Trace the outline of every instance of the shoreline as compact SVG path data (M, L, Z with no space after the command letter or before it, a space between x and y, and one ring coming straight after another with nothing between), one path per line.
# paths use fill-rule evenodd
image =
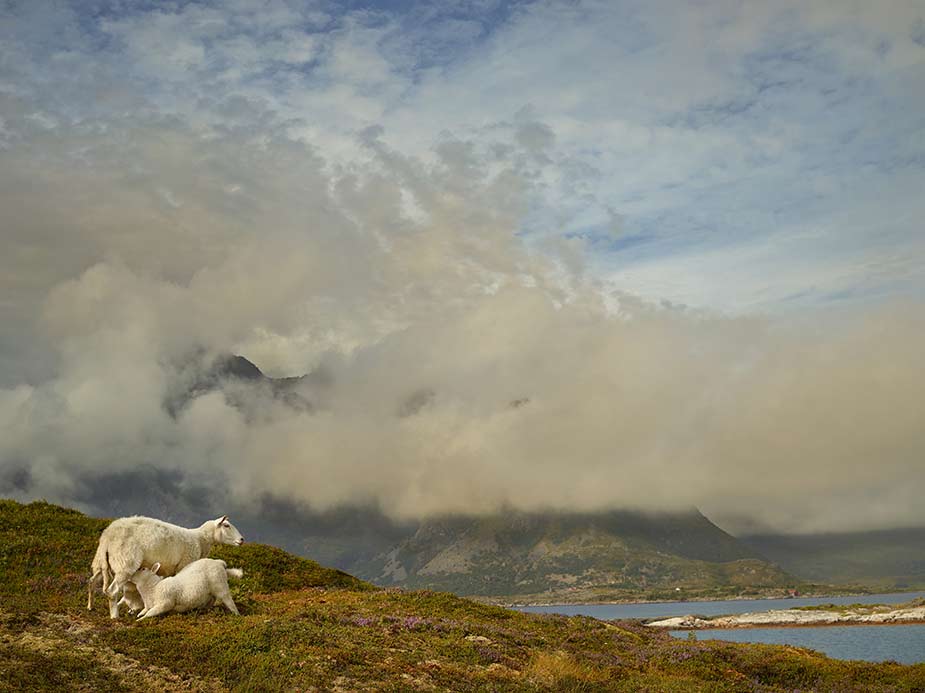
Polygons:
M796 597L780 596L754 596L750 595L719 598L707 597L692 597L681 599L633 599L600 601L596 600L569 602L505 602L485 600L473 598L484 603L506 608L539 607L570 607L593 606L615 606L639 604L662 604L708 602L743 601L786 600L811 599L826 599L848 597L864 597L873 596L882 593L870 592L840 592L833 594L829 593L817 594L802 594ZM923 592L921 590L904 591L886 592L881 594L910 594Z
M646 622L647 627L668 630L706 630L752 628L821 627L847 625L909 625L925 623L925 607L919 603L910 603L896 608L889 608L883 605L873 605L867 608L858 608L850 610L815 610L795 609L773 610L707 618L691 615L672 617Z
M652 626L662 630L691 632L725 630L742 630L771 628L776 629L809 629L813 628L850 627L892 626L925 625L925 618L917 619L881 622L859 621L826 622L810 623L759 623L752 624L682 627L672 627ZM645 624L650 626L653 624Z

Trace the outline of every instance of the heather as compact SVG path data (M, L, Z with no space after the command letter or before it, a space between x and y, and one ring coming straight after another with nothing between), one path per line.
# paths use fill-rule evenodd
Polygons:
M218 609L189 614L177 614L135 625L128 617L112 622L101 599L92 613L86 611L85 581L97 536L107 522L44 503L0 502L0 690L120 690L563 691L925 691L925 667L838 661L801 648L678 640L634 622L605 622L585 617L526 614L461 598L445 592L382 589L269 546L224 547L212 553L245 570L245 579L234 585L234 597L243 615L237 618Z

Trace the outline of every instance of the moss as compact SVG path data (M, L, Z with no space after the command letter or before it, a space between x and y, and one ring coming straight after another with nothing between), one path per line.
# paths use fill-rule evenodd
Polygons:
M102 667L90 658L57 651L52 653L31 650L12 644L0 643L0 691L109 691L116 693L130 690L116 674Z

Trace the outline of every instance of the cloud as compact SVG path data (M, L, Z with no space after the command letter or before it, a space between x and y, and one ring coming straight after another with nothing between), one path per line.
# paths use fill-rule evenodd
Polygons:
M66 11L38 2L5 8L0 98L0 206L4 211L0 298L0 483L7 493L65 501L83 497L86 480L153 468L196 489L214 482L242 503L269 493L322 509L368 501L401 518L455 510L701 506L708 514L798 531L921 524L922 436L914 416L922 387L921 258L917 100L918 43L907 36L914 14L862 22L851 13L709 6L669 13L656 6L539 3L458 17L437 3L424 16L293 8L285 3L190 3L178 8ZM164 405L227 351L243 353L274 377L315 373L299 387L312 408L299 410L257 391L201 392L177 412ZM411 39L439 27L419 51Z
M808 327L647 305L621 293L606 299L596 278L563 273L564 266L534 252L514 234L530 186L512 168L493 174L491 151L459 145L438 149L434 166L400 154L372 138L369 164L328 178L323 159L289 141L270 146L233 139L200 141L161 125L149 137L181 148L195 165L184 174L171 146L145 150L145 182L68 171L85 194L65 199L73 244L96 242L111 253L71 279L50 281L35 328L54 349L53 366L42 381L3 390L0 456L5 466L29 469L28 493L67 501L86 477L149 465L190 475L191 483L216 477L240 503L273 493L322 509L372 501L394 516L411 517L449 511L484 512L500 507L592 509L612 507L671 508L695 504L720 516L746 512L772 526L801 530L922 522L920 507L902 496L921 472L918 453L925 444L913 413L922 384L917 361L925 336L914 307L872 307ZM174 419L164 404L169 395L218 352L242 350L274 375L325 372L323 384L307 383L301 392L315 406L308 412L241 390L252 417L219 391L196 396ZM159 204L156 182L164 180L189 200L179 207ZM26 200L37 228L65 211ZM139 238L123 239L129 219L155 216ZM403 211L403 194L412 194L418 211L412 220ZM84 217L105 192L111 205Z

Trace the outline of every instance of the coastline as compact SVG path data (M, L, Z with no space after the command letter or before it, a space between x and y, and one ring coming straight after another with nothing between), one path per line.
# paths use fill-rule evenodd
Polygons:
M566 607L644 604L661 604L707 602L780 600L793 599L823 599L847 597L865 597L875 593L868 591L819 593L801 593L797 598L784 595L742 595L723 597L718 598L713 596L697 596L675 599L659 599L631 598L615 600L548 601L517 601L511 602L475 597L470 597L484 603L507 608L538 607ZM907 592L901 589L888 594L901 594ZM908 590L908 593L918 593L922 590Z
M776 627L818 627L852 625L908 625L925 623L925 605L905 605L898 608L891 608L880 605L872 605L869 607L840 610L814 610L796 609L774 610L708 618L689 615L649 621L646 625L653 628L676 630L705 630Z
M657 627L663 630L672 630L693 632L719 630L742 630L771 628L778 629L800 629L827 628L847 626L851 627L896 626L925 625L925 619L917 620L878 622L845 621L841 622L807 623L777 623L743 624L735 626L712 626L677 628ZM650 626L653 624L645 624Z

